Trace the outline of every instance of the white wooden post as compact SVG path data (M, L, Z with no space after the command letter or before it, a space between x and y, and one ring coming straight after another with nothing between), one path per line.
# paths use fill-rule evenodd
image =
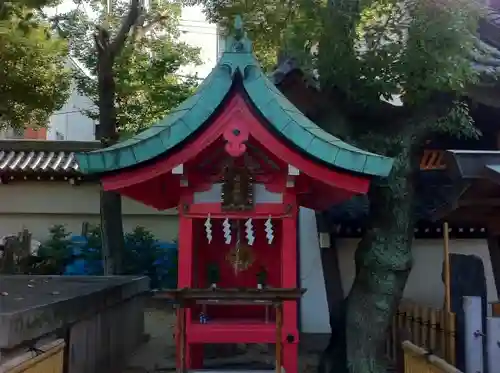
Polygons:
M487 317L487 330L486 334L488 358L488 373L500 373L500 317Z
M483 330L482 315L482 304L481 297L473 296L465 296L463 300L465 339L465 373L484 373L483 348L485 334Z

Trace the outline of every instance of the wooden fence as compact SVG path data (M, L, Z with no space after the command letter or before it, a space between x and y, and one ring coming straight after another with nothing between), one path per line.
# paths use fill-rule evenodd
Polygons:
M40 347L38 352L27 352L21 355L11 359L0 365L0 373L63 373L64 350L65 344L64 340L60 339Z
M435 355L429 354L428 350L417 346L409 341L404 341L402 345L404 357L404 373L462 373L457 368Z
M443 310L420 306L416 304L407 302L402 302L390 328L386 341L386 353L388 357L392 362L397 364L401 356L401 342L407 340L415 345L443 359L453 366L456 362L455 346L456 324L455 313L449 313Z

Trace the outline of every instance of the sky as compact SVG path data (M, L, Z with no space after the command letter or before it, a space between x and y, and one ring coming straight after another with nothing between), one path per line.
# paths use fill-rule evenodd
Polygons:
M46 8L46 12L50 15L54 15L60 13L64 13L71 10L75 8L76 6L73 0L64 0L59 6L52 8Z
M200 66L184 66L178 74L187 75L197 74L200 79L206 77L215 65L218 54L218 48L216 32L216 26L207 23L200 7L193 7L183 8L180 25L181 36L181 40L195 47L200 47L200 56L203 62ZM77 7L73 0L65 0L57 7L44 9L48 16L53 16L61 13L65 13ZM82 8L90 13L90 9L88 5ZM146 4L150 1L144 0Z
M63 0L63 1L59 6L52 8L47 8L47 13L51 14L51 15L59 13L64 13L69 11L73 9L77 6L73 0ZM147 0L143 0L147 7L147 5L149 1ZM87 9L88 11L88 7L87 5Z

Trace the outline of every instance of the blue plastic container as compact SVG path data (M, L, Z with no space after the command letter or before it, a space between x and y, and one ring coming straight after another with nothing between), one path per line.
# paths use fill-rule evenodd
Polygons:
M160 253L160 257L154 262L157 276L157 283L151 285L152 287L165 288L177 288L177 273L178 263L177 259L178 255L178 250L177 243L173 242L158 242L157 247Z

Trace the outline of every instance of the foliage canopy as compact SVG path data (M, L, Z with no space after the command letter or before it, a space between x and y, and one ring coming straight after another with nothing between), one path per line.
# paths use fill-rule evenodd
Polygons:
M67 53L66 43L62 40L51 35L49 25L36 16L36 11L39 7L47 5L54 5L56 1L46 0L25 0L13 2L1 2L0 8L0 127L19 129L23 128L45 126L50 115L62 106L67 98L69 87L69 73L65 68Z
M114 72L116 91L115 105L117 113L117 127L122 138L139 132L167 114L172 109L190 95L197 82L195 77L180 75L180 68L186 65L199 63L198 50L180 41L179 21L181 8L179 3L161 0L149 1L149 8L142 11L138 21L133 27L122 50L115 56ZM78 8L60 18L59 29L70 41L71 52L89 73L76 72L77 86L80 92L90 98L97 108L86 113L92 118L98 119L98 83L95 77L97 69L97 56L94 37L96 28L104 28L112 35L117 33L129 8L129 0L113 0L110 13L102 5L102 1L81 1Z
M460 100L467 86L477 81L477 76L470 63L470 56L475 38L478 10L469 1L427 0L332 0L290 0L282 3L270 0L236 1L212 0L193 0L204 5L208 18L229 27L235 14L243 15L246 29L254 41L256 53L265 68L272 69L276 64L278 55L296 58L301 67L316 79L329 107L333 101L342 103L342 112L348 121L348 132L363 132L376 130L375 117L384 112L392 114L379 116L386 128L388 117L393 119L397 128L406 131L401 123L411 123L407 119L426 107L436 109L436 96L447 98L446 112L442 113L445 118L420 126L425 133L438 131L477 136L466 107ZM361 108L370 122L354 120L352 113L359 113ZM400 98L402 104L397 107L386 104L395 97ZM336 133L345 136L354 135L347 133Z

